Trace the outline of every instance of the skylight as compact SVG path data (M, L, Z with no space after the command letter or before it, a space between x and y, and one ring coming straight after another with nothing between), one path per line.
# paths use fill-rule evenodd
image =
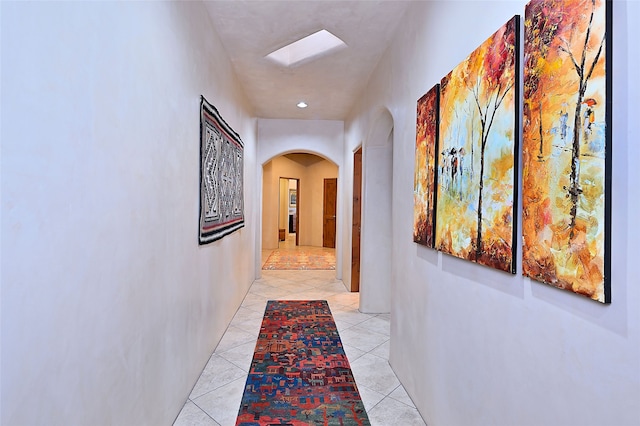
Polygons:
M308 59L314 58L335 50L346 47L346 44L340 39L328 31L323 29L297 41L281 48L269 54L266 57L285 66L290 67Z

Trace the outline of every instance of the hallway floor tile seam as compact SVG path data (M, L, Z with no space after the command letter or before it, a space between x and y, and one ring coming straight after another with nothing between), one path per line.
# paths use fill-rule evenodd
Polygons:
M273 295L269 296L265 296L266 292L262 293L252 293L259 296L264 297L268 300L288 300L292 299L296 300L297 296L300 296L306 293L310 293L314 291L325 292L327 293L321 299L325 299L340 293L333 291L328 291L316 288L294 293L288 292L285 294L289 297L277 296ZM298 298L297 300L319 299L316 297L305 298L303 299ZM274 288L276 294L284 292L285 291Z
M188 409L189 403L193 405L202 418L202 416L209 420L206 425L215 426L222 426L218 422L192 400L188 399L185 403L182 409L174 421L174 425L180 425L187 424L190 426L194 424L193 420L189 422L189 417L185 416L185 409ZM195 413L189 413L193 415Z
M351 325L350 327L345 327L344 330L346 330L354 328L360 328L365 330L368 332L389 337L389 334L369 329L365 327L362 327L362 324L372 318L370 318L360 323ZM374 318L376 317L371 317Z
M242 376L237 377L225 383L210 389L203 393L193 397L190 395L188 399L197 404L196 401L197 400L203 397L208 394L221 390L223 388L228 386L234 382L241 380L246 383L248 372Z
M389 394L385 395L383 399L374 405L371 409L375 408L378 404L384 400L384 399L389 398L401 403L410 408L415 409L416 409L416 407L411 405L409 405L405 402L397 398L394 398L394 397L390 395L397 390L403 387L400 383L397 387L392 390ZM369 390L373 390L363 385L362 387L368 388Z
M247 377L243 376L216 389L210 391L191 400L199 409L203 411L217 423L224 426L235 424L235 420L241 404L242 394L246 383Z
M231 364L235 367L241 370L247 374L249 373L250 369L250 363L249 361L248 365L244 365L244 366L236 361L232 360L234 358L229 356L228 351L227 351L214 354L220 357ZM252 353L255 349L255 347L253 344L252 347ZM228 357L232 358L232 359L226 358ZM227 356L224 355L227 354Z
M243 341L239 343L224 349L224 350L220 351L220 346L224 341L224 339L230 331L233 332L241 332L246 334L250 334L250 333L234 325L230 324L225 331L222 337L213 351L212 354L218 352L224 352L230 349L232 349L243 344L247 343L249 340ZM258 337L256 336L252 336L252 338Z
M391 364L389 362L388 355L385 357L378 355L375 353L373 353L375 350L389 342L390 339L387 339L386 341L380 344L371 350L367 352L367 353L377 357L387 362L391 368Z
M222 357L226 360L233 364L236 367L242 370L243 371L247 374L249 373L250 367L249 365L249 368L243 367L234 362L233 361L223 357L222 354L218 355Z
M187 401L189 401L195 405L201 412L214 422L215 425L220 425L209 413L197 404L194 400L190 399ZM198 398L193 398L196 399Z
M418 410L414 407L412 407L408 405L403 402L396 399L388 395L385 395L382 399L371 407L367 409L367 413L369 413L382 404L386 399L390 399L397 402L402 404L408 408L412 410Z

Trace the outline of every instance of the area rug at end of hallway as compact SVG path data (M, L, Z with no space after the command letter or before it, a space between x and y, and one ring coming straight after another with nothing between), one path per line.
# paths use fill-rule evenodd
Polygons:
M334 249L330 249L314 247L307 247L303 249L278 249L274 250L265 262L262 268L264 270L335 270L336 261Z
M327 302L323 300L297 301L268 301L235 426L294 426L347 425L370 426L369 421L333 318Z

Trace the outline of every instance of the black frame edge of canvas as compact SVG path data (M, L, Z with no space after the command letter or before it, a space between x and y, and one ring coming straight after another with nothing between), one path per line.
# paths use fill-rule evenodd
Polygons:
M613 0L605 0L605 41L606 45L605 58L605 92L606 96L605 117L606 126L605 135L605 180L604 184L605 198L605 210L604 273L603 288L604 296L604 303L611 304L611 232L612 186L612 117L613 103L612 98L613 94L612 85L613 76L612 69L612 56L613 51L612 46L613 17L612 10Z
M436 240L437 206L438 182L439 150L440 140L440 83L436 83L434 87L436 92L436 99L435 106L436 114L434 150L434 163L433 204L433 213L432 236L432 241L431 248L436 249L435 244Z
M237 141L244 149L244 144L238 133L234 131L231 127L223 118L215 106L210 103L202 94L201 96L199 112L200 117L199 144L199 189L198 234L198 242L199 246L205 245L217 241L239 229L244 228L244 210L243 213L243 219L241 223L230 224L218 229L216 233L201 233L202 225L201 223L203 203L202 196L202 188L203 170L202 166L203 156L202 148L203 126L203 111L206 107L219 121L224 127L227 132L237 139ZM210 236L216 234L212 237ZM243 195L244 198L244 190Z
M514 166L513 177L512 236L512 243L511 247L512 251L511 274L516 275L517 263L518 226L519 208L520 181L519 179L521 151L522 123L521 125L522 100L521 85L523 82L523 73L521 57L523 53L521 35L522 35L521 28L523 21L521 15L517 14L511 19L514 19L515 35L515 87L514 100L515 118L514 127L516 131L514 135Z

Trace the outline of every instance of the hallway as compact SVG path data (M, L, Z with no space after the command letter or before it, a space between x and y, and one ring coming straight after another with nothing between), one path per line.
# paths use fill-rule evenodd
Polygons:
M640 281L635 252L640 245L640 175L639 78L640 0L549 0L550 5L567 5L544 30L577 29L571 21L556 27L556 20L584 17L588 9L606 7L593 32L573 31L572 39L548 50L543 69L571 69L571 56L606 59L606 66L594 68L585 97L606 108L596 116L606 142L582 144L583 176L579 228L605 237L602 249L580 237L568 246L557 239L568 228L548 218L571 218L575 202L565 197L573 154L569 140L553 145L568 110L573 129L582 117L571 107L529 117L534 98L525 97L537 76L524 71L531 55L556 37L525 38L528 0L392 1L264 1L0 1L0 123L0 235L0 425L233 425L267 299L328 299L370 420L377 425L640 425ZM457 149L458 167L484 183L464 208L478 247L489 253L497 246L477 244L487 217L511 222L511 274L414 242L414 222L420 206L423 148L418 121L419 99L443 82L446 99L433 112L445 111L437 129L438 142ZM279 249L280 229L296 231L300 247L322 247L324 179L337 179L335 270L261 270L262 248ZM524 252L537 237L548 267L556 250L567 255L566 271L582 268L591 276L610 281L611 303L603 304L525 275ZM206 181L214 155L207 155L201 103L206 98L244 147L231 156L243 172ZM485 137L473 92L494 85L496 71L513 77L513 102L503 102L491 133L512 140L513 162ZM323 28L347 45L286 67L265 57L269 52ZM201 213L222 213L206 189L217 185L235 190L242 197L215 197L242 216L221 239L200 245ZM529 149L534 138L562 167L545 169L551 162L535 162L541 179L526 189L561 191L537 205L544 233L531 232L531 211L525 210L525 177L539 154ZM542 81L552 107L558 94L581 110L578 73L570 71L574 83ZM439 201L437 180L430 180L438 224L455 226L462 210ZM477 71L488 65L486 78L450 84L452 70L464 62ZM518 15L517 36L490 38L497 42L490 50L484 42ZM512 175L514 195L508 202L493 183ZM495 54L517 52L517 69L503 67ZM444 229L456 245L468 246L469 232ZM359 243L359 274L351 274L354 241ZM604 221L586 216L595 204L605 206ZM295 206L295 229L280 221L281 204L285 218ZM295 194L280 186L280 178L297 179ZM456 113L481 123L444 119ZM466 102L449 110L455 92ZM542 133L524 140L534 122ZM345 291L361 283L359 295ZM584 45L585 35L601 35ZM602 175L597 186L588 174Z
M335 280L335 271L324 270L314 271L275 271L262 271L262 278L254 282L239 309L190 394L184 407L173 426L202 425L221 426L234 425L267 300L272 299L306 300L319 299L328 301L362 398L372 425L387 426L394 425L417 426L425 424L414 405L388 364L389 348L390 318L388 314L369 315L358 312L359 294L347 292L342 281Z

